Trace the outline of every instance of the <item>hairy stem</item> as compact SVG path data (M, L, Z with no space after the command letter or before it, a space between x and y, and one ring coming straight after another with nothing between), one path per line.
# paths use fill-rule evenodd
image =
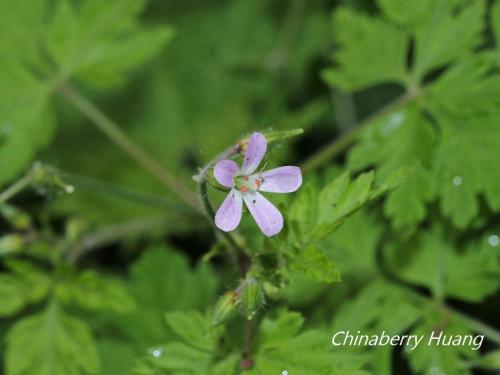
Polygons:
M235 239L232 234L216 229L216 233L220 236L228 243L232 250L235 263L238 268L241 277L244 277L246 273L249 268L250 260L244 251L240 247ZM215 215L215 211L212 206L208 197L206 175L200 181L199 196L205 209L208 220L213 224L213 219Z
M244 329L244 338L242 354L242 359L243 363L247 362L246 365L250 367L254 366L253 365L253 361L251 359L252 348L253 344L254 326L254 322L250 319L246 319Z
M233 157L241 152L241 146L238 142L238 144L224 151L216 157L200 170L199 174L194 178L199 184L199 196L209 220L214 226L214 219L215 211L209 200L207 188L208 184L207 178L210 170L221 160ZM233 257L236 265L242 278L244 278L251 266L251 259L243 249L239 245L231 233L221 231L216 229L216 233L224 238L233 250ZM241 368L246 369L253 367L253 361L251 358L251 353L254 327L252 321L248 320L245 322L244 335L244 342L242 350L242 355Z
M168 171L147 152L136 144L121 128L102 112L92 103L84 97L69 84L59 86L59 90L61 94L81 112L91 120L94 125L95 125L142 167L161 182L192 208L199 210L200 208L195 194L172 174Z
M119 199L121 199L136 203L153 207L171 212L188 215L201 215L182 204L172 202L162 197L146 193L105 181L86 176L66 172L62 171L63 172L58 172L62 179L74 185L78 188L84 189L90 192L110 196Z
M416 89L408 92L365 119L361 123L359 127L348 130L339 138L335 139L312 155L302 163L301 168L304 173L309 172L319 167L324 163L328 161L345 150L354 143L358 134L368 127L372 122L381 118L403 107L417 96L420 91Z

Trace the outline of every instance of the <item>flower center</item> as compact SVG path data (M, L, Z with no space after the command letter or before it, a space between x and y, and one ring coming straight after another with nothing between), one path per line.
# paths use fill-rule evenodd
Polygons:
M234 185L240 192L244 193L250 191L257 191L263 182L263 178L256 176L235 176L234 179Z

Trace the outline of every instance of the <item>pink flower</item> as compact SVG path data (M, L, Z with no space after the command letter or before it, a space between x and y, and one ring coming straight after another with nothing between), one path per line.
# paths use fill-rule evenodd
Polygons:
M216 227L226 232L234 230L240 223L242 215L243 201L262 232L269 237L277 234L283 229L283 217L279 210L259 192L289 193L295 191L302 185L302 178L300 168L295 166L285 166L273 169L260 173L254 173L265 155L267 147L267 142L263 134L257 132L252 134L249 140L243 164L241 168L232 160L223 160L217 163L214 169L214 176L221 185L231 189L228 195L219 208L215 216Z

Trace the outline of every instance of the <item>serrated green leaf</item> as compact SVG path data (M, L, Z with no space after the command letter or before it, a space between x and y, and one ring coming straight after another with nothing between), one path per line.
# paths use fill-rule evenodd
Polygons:
M75 304L84 309L95 311L110 311L118 313L124 313L131 312L135 307L135 301L122 283L116 279L106 278L102 277L96 272L92 270L87 270L64 282L58 285L56 292L59 299L70 304Z
M464 359L472 359L478 356L478 351L466 345L449 346L441 345L436 345L434 340L434 344L429 345L422 343L413 351L405 353L412 369L416 374L442 374L465 375L471 374L471 370L463 365ZM429 340L431 334L439 335L440 331L444 335L456 337L456 335L473 335L471 331L455 318L445 317L432 311L429 316L411 333L415 335L423 335L424 340Z
M290 268L293 270L299 270L309 277L317 281L329 283L337 281L340 281L340 274L335 264L328 256L325 252L313 245L311 245L303 249L298 249L297 253L290 263Z
M365 334L378 334L383 331L391 335L396 335L404 332L410 328L418 319L422 315L421 307L416 304L403 290L380 279L375 279L364 287L350 302L343 304L334 318L332 327L334 332L349 330L353 332L361 331Z
M402 2L398 0L376 0L379 6L387 16L392 20L405 26L412 26L421 22L428 14L432 9L435 2L434 0L410 0Z
M392 263L395 270L404 280L427 287L436 295L441 296L446 295L472 302L479 302L496 291L500 287L499 266L497 255L486 241L482 244L474 242L464 249L456 248L446 241L441 230L435 227L432 231L422 234L418 241L411 241L407 244L395 246L392 250ZM398 254L403 251L406 255L406 259L399 259Z
M342 375L353 374L360 375L368 373L361 370L364 361L362 356L332 352L330 333L312 330L299 334L295 333L299 327L294 326L295 334L291 337L287 334L288 339L277 340L275 326L270 318L265 318L257 338L258 343L254 355L255 366L247 373L254 375L261 374L279 374L284 371L294 371L306 375ZM288 320L287 315L294 313L283 311L278 315L277 320ZM266 344L267 339L273 340L273 345ZM292 320L297 321L295 315ZM267 328L272 329L270 333Z
M368 16L344 7L335 11L333 18L333 26L335 38L341 49L334 55L334 59L338 66L325 71L323 76L327 82L344 90L356 90L388 81L402 84L406 83L407 75L406 70L407 36L404 30L399 30L392 25L378 18Z
M494 73L495 62L492 54L486 53L475 55L456 64L445 72L443 76L427 90L432 98L428 105L431 106L440 106L440 109L452 115L469 115L474 113L482 113L495 110L498 106L500 102L498 95L500 92L500 75Z
M471 52L481 41L481 36L484 26L483 20L485 9L485 2L481 0L476 0L465 2L457 2L453 0L445 0L443 1L434 1L433 11L426 22L417 29L415 35L415 62L414 73L417 79L421 79L429 72Z
M115 321L120 323L120 327L126 334L144 347L149 347L172 339L175 335L167 326L164 319L165 313L174 311L192 309L205 309L215 301L217 282L213 269L207 263L200 263L195 269L191 268L188 260L184 255L160 246L148 248L132 267L129 288L139 307L134 313L114 318Z
M195 348L208 351L213 350L214 344L213 338L210 340L209 333L209 326L205 317L200 313L196 311L184 312L178 312L166 313L166 320L171 329L184 341Z
M12 61L2 66L0 73L0 185L4 184L11 179L17 176L28 164L34 158L38 151L46 145L52 137L55 126L55 119L49 104L50 87L37 81L32 75L24 71L21 66Z
M51 282L49 276L33 265L27 262L11 260L6 263L11 272L0 273L0 316L8 316L17 313L28 305L42 300L48 294Z
M400 185L390 192L384 206L385 213L391 217L393 226L398 229L411 228L425 218L427 210L425 205L435 196L435 183L433 174L428 170L433 161L437 139L437 134L431 124L420 115L415 106L410 106L377 121L360 136L360 141L349 154L348 165L354 170L369 167L375 165L379 167L378 175L380 179L387 179L400 168L411 168L412 172Z
M15 323L10 330L7 337L6 368L8 375L87 375L98 374L100 365L95 343L91 333L86 323L66 314L55 302L51 302L46 310L38 314L27 317Z
M140 27L136 19L147 3L145 0L110 0L105 2L93 0L85 1L79 8L66 1L58 2L47 32L47 48L58 67L59 75L63 80L76 74L83 82L96 87L105 87L123 83L125 74L142 63L160 50L163 45L172 37L172 30L168 28L161 28L146 30Z
M477 215L479 208L478 195L493 190L500 184L499 175L479 166L493 165L500 156L500 149L497 142L500 129L497 125L497 114L490 114L486 116L468 118L443 115L437 118L440 126L443 139L436 154L435 171L437 178L438 193L441 198L441 208L444 214L459 228L466 228ZM489 201L495 208L495 199Z

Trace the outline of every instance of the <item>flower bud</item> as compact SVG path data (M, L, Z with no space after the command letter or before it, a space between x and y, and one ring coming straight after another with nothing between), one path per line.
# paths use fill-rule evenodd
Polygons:
M263 305L264 301L261 284L254 278L250 276L245 279L241 286L242 290L241 304L243 312L249 320L253 318L260 307Z
M223 323L227 321L232 318L235 314L237 310L236 308L238 304L239 295L239 291L228 291L219 299L215 307L212 319L212 325L218 325Z

